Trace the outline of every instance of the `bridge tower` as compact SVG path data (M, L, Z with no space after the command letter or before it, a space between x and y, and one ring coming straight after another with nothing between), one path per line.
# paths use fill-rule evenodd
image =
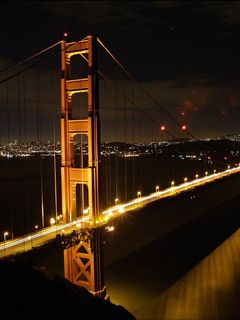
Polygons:
M61 174L62 200L62 211L64 223L75 221L77 216L76 207L77 202L82 200L76 191L77 185L83 189L87 187L88 208L88 212L91 228L87 240L83 241L76 245L64 250L64 274L67 279L73 283L86 288L96 296L104 298L106 294L106 290L104 284L103 271L102 242L101 229L96 227L99 216L99 168L100 138L98 74L97 67L97 41L95 37L91 35L78 42L66 42L66 40L62 40L61 45L61 67L62 71L61 86ZM76 167L74 163L74 146L73 142L76 135L83 136L87 136L88 152L88 160L87 166ZM72 119L72 96L75 94L87 94L88 107L88 117L85 119ZM84 78L71 79L71 58L76 55L80 55L88 62L88 76Z

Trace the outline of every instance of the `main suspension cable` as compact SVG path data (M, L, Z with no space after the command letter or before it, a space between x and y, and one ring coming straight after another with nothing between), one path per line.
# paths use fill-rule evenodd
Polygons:
M76 44L77 43L81 42L83 40L79 40L79 41L71 43L65 48L58 50L60 51L55 52L47 57L44 58L36 62L30 66L29 66L22 70L17 72L10 76L0 81L0 85L1 85L11 79L21 74L22 73L26 72L26 71L31 69L37 66L53 57L57 55Z
M146 111L141 108L130 98L124 93L115 85L113 85L112 81L107 78L100 70L98 70L98 74L106 81L108 82L110 86L111 86L124 97L134 106L145 115L148 119L154 123L159 127L160 127L160 123L158 122L149 115ZM166 130L165 131L170 137L175 139L176 137ZM86 62L88 62L87 58L83 55L81 53L81 55Z
M27 62L37 57L43 53L44 53L53 48L61 43L61 41L57 41L59 42L55 43L52 45L42 50L23 60L11 65L11 66L6 67L0 70L0 74L1 73L3 72L11 69Z
M110 51L97 36L97 40L99 43L103 48L117 64L128 76L131 80L135 82L145 93L148 97L152 99L155 104L165 113L166 113L168 117L178 125L178 127L182 128L182 125L167 111L165 107L164 107L147 91L142 84L139 83L127 70L119 61ZM184 131L192 138L195 139L195 137L187 130Z

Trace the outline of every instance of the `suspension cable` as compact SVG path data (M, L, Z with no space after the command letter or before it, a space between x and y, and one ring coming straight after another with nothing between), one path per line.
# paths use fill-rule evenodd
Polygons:
M182 128L182 125L167 111L165 107L161 104L145 89L143 85L136 80L127 70L119 61L110 51L97 36L97 41L113 60L115 61L122 71L124 71L131 80L135 82L156 105L170 118L173 122L177 124L178 127ZM192 139L197 140L199 140L188 130L184 130ZM217 163L222 163L222 164L224 163L216 160L211 160ZM172 138L175 138L175 136L171 134ZM166 129L165 131L169 136L169 132L166 132ZM99 73L102 77L103 75ZM151 120L152 120L155 122L152 118ZM143 110L140 111L144 112ZM150 118L149 115L148 118Z
M127 70L119 61L109 50L97 36L97 40L99 43L103 48L117 64L128 76L131 80L135 82L145 93L162 111L166 113L168 117L178 125L178 127L182 128L181 124L167 111L165 107L164 107L147 91L142 84L139 83ZM195 138L189 131L185 130L185 131L191 138L195 139Z
M146 118L147 118L156 125L157 125L159 129L160 125L161 124L154 119L144 110L137 105L132 99L127 96L118 88L114 85L112 83L102 72L98 71L98 73L102 78L108 82L110 86L111 86L117 91L123 95L126 99L127 100L140 111L143 113ZM175 138L177 138L169 132L170 131L165 130L165 131L170 137Z
M0 81L0 85L1 85L7 81L17 76L26 71L31 69L44 62L57 55L76 44L77 43L81 42L83 40L79 40L79 41L71 43L67 46L65 48L58 50L60 51L55 52L47 57L44 58L39 61L36 62L30 66L29 66L22 70L17 72L10 76Z
M134 106L146 116L146 118L147 118L154 123L159 127L160 125L160 123L153 119L146 111L141 108L130 98L126 95L115 85L113 85L112 81L107 78L100 70L98 70L98 74L106 81L108 82L110 86L111 86L124 97ZM165 131L170 137L175 138L177 138L176 137L166 130ZM88 61L88 60L84 55L80 54L87 63Z
M59 42L55 43L52 45L44 49L29 57L23 60L11 65L11 66L6 67L0 70L0 74L1 73L7 70L11 69L27 62L35 58L43 53L44 53L53 48L61 43L61 41L57 41Z

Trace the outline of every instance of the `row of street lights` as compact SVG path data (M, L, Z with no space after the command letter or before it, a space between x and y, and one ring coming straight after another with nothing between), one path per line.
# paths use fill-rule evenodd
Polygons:
M8 230L7 232L6 230L3 234L4 238L4 246L5 244L5 243L9 234ZM50 218L50 224L51 226L55 224L56 222L57 221L53 218ZM36 231L38 230L39 226L37 225L35 225L34 228ZM62 215L61 215L57 217L58 222L62 217Z
M159 192L160 187L159 186L158 184L155 188L155 191L158 192ZM137 198L140 198L141 196L141 191L138 191L137 194ZM116 206L119 202L119 199L117 198L115 198L115 204ZM175 184L175 181L171 181L171 186L172 188ZM184 179L184 183L185 183L189 180L188 179L186 176ZM199 174L196 174L195 177L195 179L198 179L199 178ZM205 173L205 177L206 176L209 174L207 170ZM215 168L213 172L214 174L216 173L216 169ZM230 167L231 166L228 166L228 170Z
M50 225L52 226L59 222L62 218L62 215L58 215L56 218L56 219L52 217L50 219ZM7 238L7 237L9 234L8 230L3 233L4 239L4 247L5 249L5 245ZM120 202L119 198L115 198L115 205L118 205ZM141 191L138 191L137 194L137 198L140 198L142 195ZM159 192L160 188L158 184L155 188L155 191L158 192ZM89 212L89 208L88 208L84 210L83 213L86 214ZM175 184L175 181L171 181L171 186L172 188ZM34 227L36 231L38 230L39 226L37 225L34 226ZM197 173L195 176L195 179L198 179L199 177L199 175ZM185 184L188 180L188 179L186 176L184 179ZM207 170L205 173L205 177L206 176L209 174ZM213 172L214 174L216 173L216 169L215 168ZM230 165L229 164L227 168L230 169ZM240 164L240 163L238 164L239 166Z

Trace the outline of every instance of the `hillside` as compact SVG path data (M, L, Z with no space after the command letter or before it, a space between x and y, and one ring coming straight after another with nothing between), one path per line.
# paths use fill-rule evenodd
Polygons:
M1 316L1 320L10 319L35 319L33 320L52 319L64 320L77 319L91 320L98 319L131 320L135 319L128 311L121 306L114 305L110 302L96 298L89 293L86 289L77 287L63 278L51 274L43 270L42 271L26 264L14 261L10 262L4 261L0 261L0 277L1 297L0 302Z

